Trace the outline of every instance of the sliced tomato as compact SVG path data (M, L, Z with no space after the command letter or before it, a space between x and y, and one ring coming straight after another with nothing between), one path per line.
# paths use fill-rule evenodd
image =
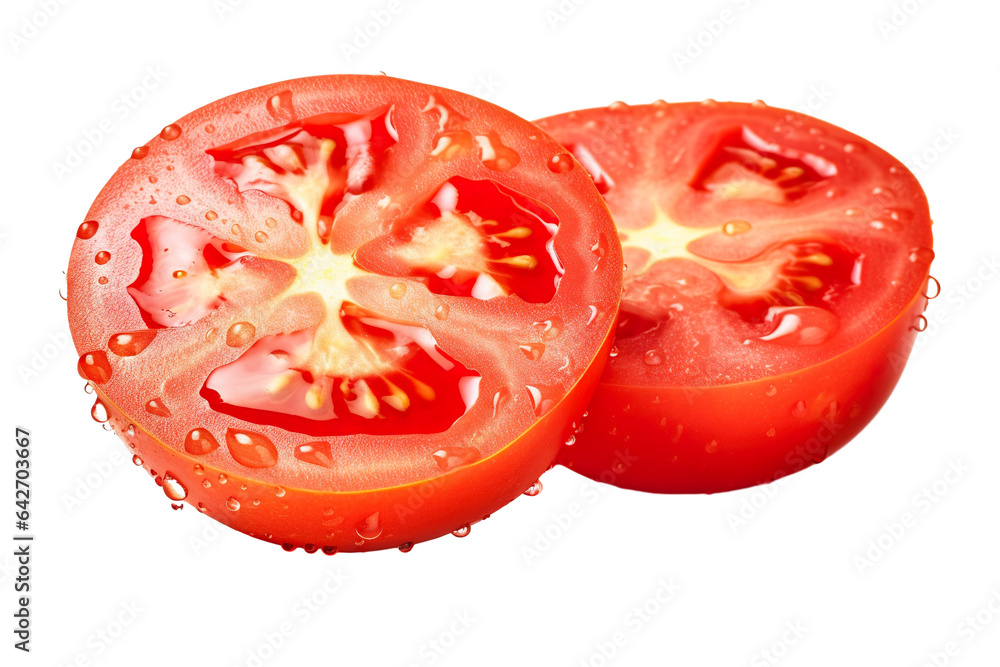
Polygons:
M110 423L172 500L187 502L216 519L263 540L325 553L403 547L453 531L460 533L528 489L551 463L586 405L608 356L620 297L622 264L617 245L599 259L590 248L615 232L612 219L586 172L578 168L556 174L547 166L566 151L528 122L468 95L387 77L332 76L290 81L240 93L196 110L135 151L100 194L78 231L68 272L69 316L81 374L94 388Z
M916 179L900 162L866 140L817 119L762 104L711 103L622 106L574 112L538 121L538 125L567 147L592 174L616 220L627 266L616 348L580 430L569 439L559 461L582 474L629 488L660 492L718 492L768 482L822 460L848 442L875 416L896 384L923 319L932 253L931 223L926 199Z

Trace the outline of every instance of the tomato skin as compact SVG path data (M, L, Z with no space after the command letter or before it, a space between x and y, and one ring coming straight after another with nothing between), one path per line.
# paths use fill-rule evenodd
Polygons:
M150 475L161 480L167 473L187 490L185 502L235 530L289 549L303 547L310 551L357 552L389 549L433 539L484 519L522 494L553 464L560 447L572 431L571 422L579 419L596 387L614 339L610 330L596 357L570 392L520 437L493 456L427 480L394 487L356 492L324 492L262 483L228 469L217 468L164 444L122 411L96 386L94 395L107 407L108 422ZM377 512L379 535L362 537L358 530ZM231 497L239 501L238 509L231 509ZM135 435L127 433L131 424Z
M558 462L589 478L640 491L666 493L718 493L771 482L825 460L853 439L878 413L897 384L918 333L917 323L928 302L920 293L888 326L862 343L828 361L793 372L743 383L700 388L599 385L574 445L562 448ZM801 400L805 411L796 407Z

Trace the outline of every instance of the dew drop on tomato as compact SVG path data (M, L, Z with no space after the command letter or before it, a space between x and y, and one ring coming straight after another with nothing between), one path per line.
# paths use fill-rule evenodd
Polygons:
M175 124L171 124L166 126L161 130L160 137L166 141L172 141L176 139L181 135L182 131L179 125Z
M792 415L799 418L804 417L807 413L807 407L804 401L800 400L794 404L791 410Z
M398 547L398 550L403 553L408 553L412 550L414 545L413 542L406 542Z
M439 467L442 471L447 472L476 462L481 459L481 454L479 450L474 447L459 447L445 447L433 453L432 456Z
M470 524L466 524L461 527L451 532L456 537L463 538L469 535L471 531L471 527Z
M97 399L91 409L91 415L95 422L104 424L108 421L109 417L106 406L104 404L100 399Z
M136 466L142 466L143 464L143 459L138 455L133 455L132 459L132 463Z
M240 502L234 497L228 497L226 504L227 509L234 512L239 510L241 506Z
M652 366L657 366L663 363L663 357L660 350L652 349L646 351L643 359L645 364Z
M85 221L79 225L76 236L80 239L86 240L92 238L97 232L100 224L96 221Z
M188 493L186 487L169 472L165 472L163 477L162 484L165 495L170 499L174 501L181 501L186 498Z
M542 358L545 351L545 344L538 342L536 343L523 343L518 345L519 350L523 353L526 358L531 361L536 361Z
M171 412L165 405L160 398L154 398L147 402L145 406L146 411L154 415L164 417L171 417Z
M574 161L571 155L567 153L560 153L553 156L547 165L550 171L557 173L564 173L568 172L574 168Z
M723 224L723 232L727 235L733 236L743 234L749 232L752 228L750 222L743 220L733 220Z
M913 248L909 255L909 261L915 263L930 263L934 260L935 255L932 249L927 247Z
M111 336L108 342L108 348L114 354L120 357L129 357L137 355L147 348L156 336L156 331L152 330L142 330L138 331L118 333Z
M407 290L407 286L403 283L396 283L391 285L389 289L389 293L392 298L397 300L402 299L405 295Z
M266 103L266 108L271 117L280 122L288 122L294 119L295 116L292 99L292 92L288 90L284 90L275 94L268 99Z
M810 306L800 307L771 307L764 320L774 326L769 333L759 337L759 340L787 345L814 346L824 344L839 330L840 320L836 315L822 308Z
M91 351L80 356L78 363L78 372L83 378L98 384L103 384L109 381L112 375L112 370L106 354L102 351Z
M278 461L278 452L273 443L264 435L254 432L228 428L226 435L226 441L230 453L237 462L251 468L266 468L274 466Z
M322 441L314 441L297 445L294 451L294 457L301 461L315 465L328 468L332 467L333 462L330 443Z
M444 304L440 304L435 310L435 317L439 320L443 321L448 319L449 313L449 307Z
M543 486L541 480L537 480L523 492L523 496L524 495L531 497L537 496L542 490Z
M266 242L269 238L267 234L263 231L257 231L254 236L255 241L262 244Z
M537 416L541 416L555 405L558 393L553 387L526 385L526 390L531 398L534 411Z
M214 451L219 447L219 443L209 431L203 428L197 428L190 431L185 438L184 447L187 453L198 456L202 456L210 453Z
M382 526L380 520L379 513L375 512L360 522L356 526L356 534L363 539L374 539L380 536L382 531Z
M226 337L226 344L231 347L243 347L253 339L256 331L255 326L247 322L237 322L228 329Z

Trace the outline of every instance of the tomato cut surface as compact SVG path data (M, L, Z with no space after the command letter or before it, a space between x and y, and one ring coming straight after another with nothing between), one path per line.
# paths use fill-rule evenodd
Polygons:
M616 232L606 208L584 169L554 174L547 165L565 150L526 121L483 101L455 92L386 77L336 76L287 81L221 99L164 128L158 138L135 150L101 193L78 231L68 274L70 328L81 356L77 370L93 385L112 425L152 475L214 518L267 541L329 551L379 549L425 540L476 522L527 489L548 466L592 393L610 347L621 287L621 256L617 246L598 258L590 248Z
M592 175L615 217L627 267L616 347L582 427L560 458L574 470L627 487L653 491L714 492L767 482L819 461L851 439L877 412L899 378L928 299L923 295L933 254L928 202L914 177L902 164L866 140L816 119L761 104L712 103L621 106L568 113L536 122L565 146Z

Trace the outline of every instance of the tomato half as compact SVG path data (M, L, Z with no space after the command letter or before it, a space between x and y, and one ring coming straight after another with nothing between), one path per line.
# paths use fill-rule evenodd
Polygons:
M266 541L328 553L401 547L457 530L458 534L528 489L551 463L588 401L607 357L620 298L622 261L616 246L600 257L590 249L615 231L609 213L587 174L580 168L554 173L548 166L566 152L531 124L487 102L456 92L382 76L328 76L283 82L225 97L186 116L134 151L97 198L76 236L68 273L68 309L81 374L96 389L98 408L166 493L239 530Z
M568 148L592 174L617 223L627 265L616 347L580 431L570 438L559 460L582 474L629 488L660 492L717 492L769 482L820 461L850 440L875 416L895 386L923 320L932 251L931 222L925 197L914 176L898 161L863 138L813 118L761 104L700 103L613 107L574 112L538 121L538 125Z

